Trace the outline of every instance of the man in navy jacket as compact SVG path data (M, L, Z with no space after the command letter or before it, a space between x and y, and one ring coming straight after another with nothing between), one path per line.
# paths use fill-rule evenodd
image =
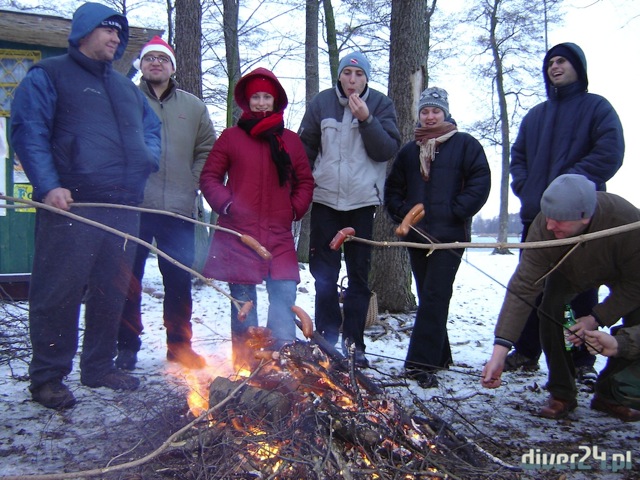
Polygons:
M580 174L595 183L598 191L606 190L605 182L612 178L622 164L624 153L624 142L622 126L615 110L605 98L588 92L587 63L582 48L572 43L562 43L551 48L545 56L542 69L548 100L533 107L523 119L517 138L512 148L510 169L513 193L521 200L520 214L523 225L522 242L526 237L531 223L540 210L540 202L543 192L554 179L563 174ZM539 318L534 308L520 338L506 362L504 370L527 369L537 369L541 349L539 337ZM583 348L575 350L574 357L578 380L588 385L596 381L596 373L593 367L596 358ZM589 314L593 306L598 303L598 289L594 288L578 294L571 304L577 318Z
M74 202L96 202L137 206L141 202L147 177L158 168L160 152L160 122L143 95L131 81L113 69L112 62L123 56L128 40L128 23L125 16L101 4L85 3L74 12L67 54L42 60L31 68L16 90L12 106L12 145L33 187L34 199L61 210L70 210ZM91 388L104 387L119 390L132 390L138 387L140 380L116 369L114 363L118 326L135 249L133 244L109 232L45 209L39 209L36 216L35 248L29 295L30 333L33 351L29 370L33 400L49 408L63 409L73 406L77 401L62 380L70 373L78 344L78 319L85 288L86 296L83 348L80 359L81 383ZM123 209L81 206L72 208L72 213L137 237L139 226L139 213Z

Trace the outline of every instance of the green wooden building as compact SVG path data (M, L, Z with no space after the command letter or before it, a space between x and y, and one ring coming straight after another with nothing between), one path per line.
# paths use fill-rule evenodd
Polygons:
M0 195L6 198L0 198L0 298L7 297L17 300L26 298L33 256L34 240L35 209L21 207L5 197L31 199L32 188L10 146L10 117L13 92L30 67L41 59L65 53L68 45L67 39L71 23L70 19L60 17L11 11L0 10ZM139 53L143 45L155 35L162 35L162 30L130 27L130 36L127 49L123 57L113 64L116 69L126 75L130 73L132 63Z

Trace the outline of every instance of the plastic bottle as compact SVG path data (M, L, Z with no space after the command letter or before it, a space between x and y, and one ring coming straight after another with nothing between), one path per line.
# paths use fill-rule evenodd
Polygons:
M566 304L564 308L564 316L563 331L565 342L565 349L570 352L574 347L573 343L568 340L568 338L571 334L568 328L576 324L574 313L570 305Z

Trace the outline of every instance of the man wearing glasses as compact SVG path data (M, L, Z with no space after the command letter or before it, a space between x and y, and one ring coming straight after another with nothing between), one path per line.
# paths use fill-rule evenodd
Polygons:
M142 71L139 87L162 122L162 152L159 171L150 176L145 189L142 207L170 212L193 218L200 173L216 137L206 106L199 98L178 88L172 76L177 68L174 51L164 40L156 36L143 47L133 66ZM193 351L191 344L192 332L191 317L192 311L191 274L159 256L158 261L165 289L163 317L167 335L167 359L189 368L202 368L206 363L202 356ZM149 249L138 245L129 290L120 323L116 367L125 370L134 370L141 345L140 335L143 329L141 314L141 284ZM181 218L161 214L142 212L139 238L150 243L155 239L158 248L182 264L191 267L194 261L194 224Z

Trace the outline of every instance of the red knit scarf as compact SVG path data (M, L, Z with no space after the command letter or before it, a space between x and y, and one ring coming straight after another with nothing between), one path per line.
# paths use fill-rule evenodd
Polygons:
M244 112L238 122L238 126L244 130L249 135L255 138L263 139L269 142L270 146L272 160L276 167L278 174L280 187L282 186L291 178L295 178L290 157L285 144L282 138L282 134L284 130L283 112Z

